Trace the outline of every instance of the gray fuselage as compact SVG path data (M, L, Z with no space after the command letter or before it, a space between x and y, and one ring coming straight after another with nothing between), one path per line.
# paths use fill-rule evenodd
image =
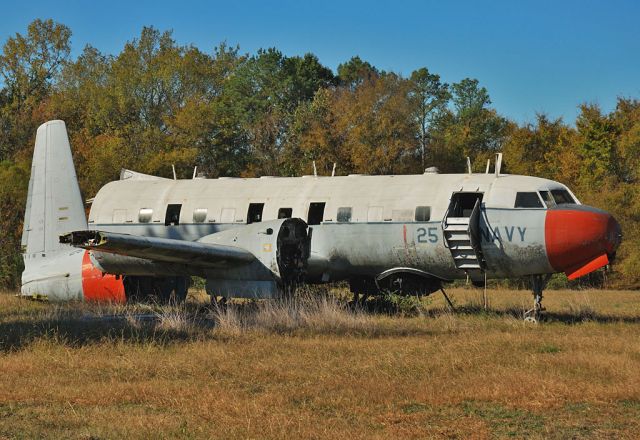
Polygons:
M453 196L460 193L478 194L480 198L477 234L487 276L491 278L511 277L554 272L547 257L545 245L545 218L547 209L544 205L534 208L514 208L516 194L521 191L531 192L567 189L559 183L534 177L484 174L426 174L401 176L363 176L276 178L238 178L175 180L164 179L122 180L106 184L95 197L89 218L89 229L194 241L204 236L230 228L242 227L250 220L268 221L283 214L304 219L312 228L311 254L307 279L322 282L348 279L354 276L375 276L394 268L413 268L443 280L485 276L474 264L456 264L456 259L465 259L464 249L454 253L455 232L445 236L444 230L455 227L446 221L453 218L450 207ZM170 212L179 205L178 218L169 219ZM259 210L258 218L247 218ZM418 217L418 209L429 212ZM318 218L319 204L325 204Z

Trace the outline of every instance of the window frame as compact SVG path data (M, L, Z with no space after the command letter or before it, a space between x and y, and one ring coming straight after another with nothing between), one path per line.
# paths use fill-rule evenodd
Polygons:
M263 221L264 210L265 204L264 202L253 202L249 204L247 211L246 222L247 224L258 223Z
M293 210L293 208L289 207L280 207L277 214L277 218L280 219L292 218Z
M419 205L415 207L414 212L414 221L417 222L426 222L430 221L431 217L431 206L425 205ZM420 216L419 217L419 213L422 209L426 211L426 217L424 214Z
M555 189L551 189L550 191L553 198L557 206L568 204L577 204L577 202L570 192L566 189L561 188L557 188ZM556 198L556 194L554 193L564 193L563 196L565 195L569 197L570 202L566 202L558 203L558 201Z
M517 191L516 194L513 209L546 209L546 204L539 193L539 191ZM521 194L525 194L529 195L533 194L538 202L539 206L518 206L518 196Z
M195 208L193 212L193 216L192 216L194 224L195 223L205 223L207 219L208 215L208 208ZM204 217L201 217L202 214L204 214Z
M138 214L138 222L141 223L150 223L152 222L153 214L153 209L151 208L140 208Z
M165 215L165 226L176 226L180 225L180 217L182 213L182 204L171 204L167 204Z
M323 202L310 202L307 211L307 221L308 225L319 225L323 223L326 206L326 202L322 201Z
M338 207L336 215L336 222L341 223L348 223L352 221L353 212L353 208L351 207ZM346 219L342 216L345 216L346 214Z
M548 209L556 207L557 205L550 190L539 190L540 197L542 198L544 204ZM546 200L543 194L544 193L548 194L548 195L550 199L549 201Z

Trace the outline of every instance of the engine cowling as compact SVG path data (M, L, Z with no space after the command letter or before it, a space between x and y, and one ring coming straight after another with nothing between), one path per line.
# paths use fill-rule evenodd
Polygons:
M141 279L160 277L187 277L193 275L207 278L207 289L213 296L267 298L289 293L305 278L310 249L310 240L306 223L300 219L292 218L244 225L205 236L195 242L137 237L115 233L92 231L70 233L64 240L78 246L88 246L91 250L91 262L101 272L125 276L128 281L133 277ZM139 286L147 285L146 281Z
M310 253L310 238L307 224L301 219L291 218L252 224L203 237L199 242L236 246L246 249L256 256L256 261L244 266L231 267L224 270L215 269L207 271L207 291L210 295L227 297L268 298L290 295L306 276L307 264Z

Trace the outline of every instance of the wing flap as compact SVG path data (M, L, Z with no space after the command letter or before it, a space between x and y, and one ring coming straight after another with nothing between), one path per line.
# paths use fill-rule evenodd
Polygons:
M72 232L60 236L60 242L69 244L75 247L96 251L169 263L194 264L206 266L218 266L222 264L248 264L257 258L250 252L244 249L227 245L211 244L182 240L161 238L90 230Z

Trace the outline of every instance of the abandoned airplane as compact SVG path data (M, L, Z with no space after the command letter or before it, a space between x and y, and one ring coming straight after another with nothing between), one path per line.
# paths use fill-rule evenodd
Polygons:
M620 226L608 212L582 205L565 185L541 178L500 174L498 162L493 174L439 174L433 169L419 175L229 178L176 180L123 171L120 180L105 184L94 197L87 222L63 121L50 121L38 128L25 216L23 243L25 268L22 279L22 295L58 300L100 300L121 301L141 298L151 292L162 297L185 298L191 275L206 278L206 289L211 296L265 298L279 297L300 282L319 283L347 280L355 294L370 295L387 288L406 294L428 294L439 290L445 282L468 277L476 283L491 278L531 277L534 296L533 317L540 315L542 292L551 274L562 271L572 280L611 263L622 238Z

